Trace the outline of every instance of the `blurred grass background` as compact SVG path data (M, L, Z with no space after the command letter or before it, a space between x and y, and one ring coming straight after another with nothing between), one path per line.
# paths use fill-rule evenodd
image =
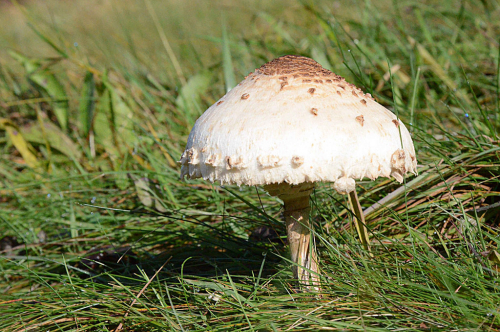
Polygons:
M0 330L5 331L111 331L218 330L222 331L337 330L496 330L500 328L498 273L500 147L499 59L500 5L497 1L235 1L60 1L0 1ZM364 251L356 237L346 197L337 194L325 183L314 192L312 212L323 271L321 295L297 292L291 277L279 202L258 188L221 187L200 181L179 181L177 162L194 121L209 106L256 67L282 54L307 55L366 91L402 118L414 137L420 173L401 186L388 179L359 182L358 191L366 216L375 257Z

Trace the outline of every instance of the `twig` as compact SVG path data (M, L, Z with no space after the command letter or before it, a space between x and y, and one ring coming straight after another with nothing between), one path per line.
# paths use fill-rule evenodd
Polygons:
M484 211L487 210L498 207L500 206L500 202L498 202L487 206L481 207L476 209L476 212Z
M408 189L403 186L402 186L397 189L389 194L385 196L381 199L363 211L364 215L366 216L393 199L395 197L396 197L402 192L406 189Z

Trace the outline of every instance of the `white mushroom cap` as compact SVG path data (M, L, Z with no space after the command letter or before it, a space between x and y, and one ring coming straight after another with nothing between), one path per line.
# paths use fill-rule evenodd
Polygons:
M189 136L187 146L181 158L181 177L197 178L201 177L212 182L218 181L222 184L259 185L285 182L291 184L307 182L335 182L334 187L343 194L354 190L354 179L385 177L392 176L401 183L406 172L416 173L416 160L414 148L409 132L401 121L391 112L379 104L370 96L309 58L298 56L288 55L276 59L257 69L206 111L196 122Z

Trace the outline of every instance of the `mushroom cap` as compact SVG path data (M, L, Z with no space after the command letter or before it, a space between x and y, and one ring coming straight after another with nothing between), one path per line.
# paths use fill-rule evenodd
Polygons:
M376 102L372 97L312 60L301 56L288 55L276 59L258 68L207 110L196 122L189 136L186 149L181 158L181 177L197 178L201 177L212 182L218 181L222 184L261 185L285 182L291 184L307 182L335 182L334 186L341 194L354 190L354 179L385 177L393 177L401 183L406 172L416 173L416 157L411 137L405 126L393 113Z

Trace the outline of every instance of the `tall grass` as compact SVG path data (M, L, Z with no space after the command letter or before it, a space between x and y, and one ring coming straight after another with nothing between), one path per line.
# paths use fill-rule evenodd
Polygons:
M25 6L0 4L0 202L0 331L174 331L374 330L499 330L500 322L498 227L500 220L500 140L499 3L495 2L337 2L322 1L260 2L143 1L100 2L28 2ZM203 111L254 68L283 53L308 55L369 93L392 110L410 127L418 153L419 173L400 186L390 179L358 183L358 193L366 214L373 255L365 251L357 238L347 198L335 193L328 184L319 185L312 198L312 214L323 274L321 294L297 292L291 276L279 203L260 188L221 186L200 181L179 181L177 161L192 124Z

